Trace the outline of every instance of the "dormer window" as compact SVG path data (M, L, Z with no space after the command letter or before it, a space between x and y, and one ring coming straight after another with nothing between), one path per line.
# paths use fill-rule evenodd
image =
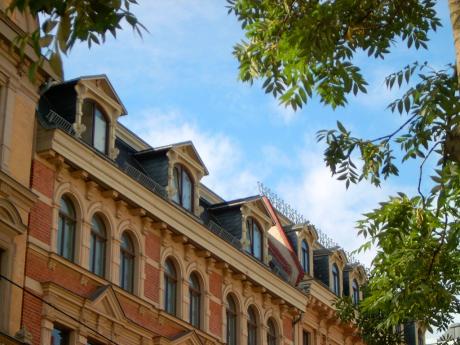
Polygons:
M353 278L352 287L352 300L353 304L358 305L359 301L359 286L356 280L354 279Z
M338 296L340 295L340 278L338 266L334 263L332 266L332 292Z
M256 221L252 217L248 218L246 223L247 229L247 236L248 244L247 251L252 255L259 260L262 260L263 254L262 232L260 227Z
M303 271L308 274L310 273L310 259L309 248L308 244L306 240L302 240L301 251L301 260Z
M193 187L193 183L189 173L187 171L182 165L175 165L173 172L173 178L174 188L173 201L177 203L187 210L191 212L193 211L193 194L194 192Z
M108 122L105 116L99 106L93 101L85 100L83 107L83 113L82 122L86 129L85 130L82 135L82 139L88 144L92 146L99 151L105 154L107 153Z

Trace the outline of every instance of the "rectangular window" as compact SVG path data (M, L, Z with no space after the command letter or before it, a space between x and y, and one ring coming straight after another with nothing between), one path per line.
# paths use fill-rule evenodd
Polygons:
M301 345L311 345L311 336L309 332L304 330L303 333L303 344Z
M54 325L53 331L52 332L51 341L50 345L69 345L70 341L70 331L69 329L59 325Z

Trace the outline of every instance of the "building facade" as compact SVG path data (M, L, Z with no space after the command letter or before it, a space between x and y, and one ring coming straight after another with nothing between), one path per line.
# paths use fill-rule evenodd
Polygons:
M361 287L366 278L363 268L354 262L338 247L324 240L314 227L294 216L262 188L261 194L230 201L223 199L200 182L209 172L191 141L153 148L118 122L119 116L127 116L127 111L105 75L87 76L67 81L62 80L45 64L38 72L37 82L33 83L27 77L27 63L35 58L28 50L24 62L13 52L12 41L20 32L36 30L37 20L26 16L5 15L3 0L0 15L0 232L0 343L58 344L63 345L106 344L179 345L336 345L363 344L353 325L343 325L337 318L333 304L338 296L349 295L356 304L362 297ZM423 341L414 336L414 345L421 345Z

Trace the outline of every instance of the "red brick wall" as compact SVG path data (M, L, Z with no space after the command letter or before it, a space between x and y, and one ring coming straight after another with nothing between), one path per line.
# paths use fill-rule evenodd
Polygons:
M51 198L53 194L55 177L54 176L54 171L39 161L33 160L32 164L31 187L35 189L46 196Z
M50 281L55 283L80 296L88 297L98 286L95 282L90 280L83 285L81 281L81 274L71 268L70 268L59 263L56 263L53 270L48 267L47 259L37 255L30 251L27 256L26 275L31 278L40 282Z
M32 334L33 339L33 344L40 345L41 326L42 302L38 299L34 297L26 290L24 293L24 300L22 314L23 323L26 327L28 331Z
M221 305L211 300L209 303L210 312L209 329L212 334L218 337L220 337L222 333L222 309Z
M211 294L220 299L222 298L222 276L219 274L215 272L211 272L209 276L209 286Z
M293 340L292 324L292 320L289 318L283 318L283 334L286 339Z
M146 244L145 242L146 248L146 255L155 261L159 262L160 260L160 238L157 236L152 234L148 234L146 237Z
M173 325L169 320L164 320L160 323L157 318L148 312L141 313L137 304L127 299L126 297L118 295L119 300L123 310L127 318L140 325L150 330L155 333L166 337L170 337L174 338L182 334L185 330L184 328L178 325Z
M148 264L145 264L145 270L146 278L144 284L144 292L147 297L158 303L159 303L160 276L160 270Z
M47 244L51 245L51 236L52 214L52 207L46 204L41 201L37 201L37 203L31 208L29 223L30 235Z

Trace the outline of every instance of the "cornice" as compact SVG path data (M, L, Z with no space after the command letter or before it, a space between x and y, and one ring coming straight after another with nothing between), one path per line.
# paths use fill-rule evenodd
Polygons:
M49 152L52 151L63 157L69 164L84 170L106 188L116 190L122 196L139 207L143 208L147 213L160 220L200 247L209 251L218 258L232 266L233 270L244 274L277 296L282 296L285 301L296 308L304 310L306 303L306 296L292 286L282 280L266 268L256 262L210 231L194 217L185 212L166 200L148 190L127 175L112 163L104 159L80 143L74 138L60 130L49 130L39 129L37 152L42 152L49 156Z

